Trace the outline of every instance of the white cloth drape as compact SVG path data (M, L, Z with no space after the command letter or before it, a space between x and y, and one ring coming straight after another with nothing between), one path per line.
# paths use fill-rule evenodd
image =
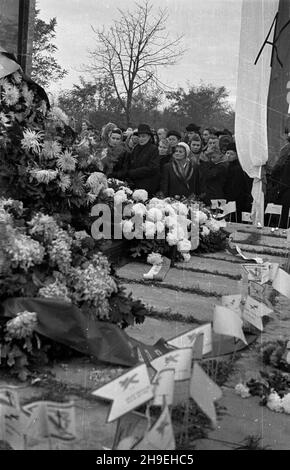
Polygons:
M264 199L262 189L261 173L262 167L268 160L267 115L267 102L271 70L270 64L272 48L269 44L265 46L256 65L255 61L269 31L278 8L279 0L243 0L242 10L237 92L235 127L235 139L240 162L243 169L250 177L254 178L252 192L253 198L252 217L255 224L264 222ZM274 36L272 31L269 40Z

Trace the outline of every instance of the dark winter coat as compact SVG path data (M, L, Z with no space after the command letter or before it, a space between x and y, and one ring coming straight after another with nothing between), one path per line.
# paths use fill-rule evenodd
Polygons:
M227 173L224 188L225 199L228 201L236 201L236 205L238 210L247 212L251 212L252 195L251 197L252 180L243 170L238 159L236 159L228 164Z
M288 224L288 218L290 206L290 154L286 159L286 161L283 161L282 164L278 165L279 161L273 169L271 176L277 181L279 181L276 188L277 192L277 196L276 203L282 205L282 211L280 225L283 228L287 228Z
M159 155L157 147L153 143L149 141L146 145L142 146L138 144L127 158L127 163L126 176L133 184L135 189L145 189L150 197L156 193L159 189L160 167Z
M198 170L197 166L189 162L190 168L192 168L192 176L188 182L182 177L177 175L173 167L173 160L171 162L165 165L162 170L161 179L160 189L165 197L183 196L188 197L193 194L198 194L199 190L198 185Z
M225 183L227 175L227 163L223 162L223 161L215 163L211 161L205 161L200 158L199 169L200 195L201 199L208 205L210 205L212 199L225 199L224 188Z

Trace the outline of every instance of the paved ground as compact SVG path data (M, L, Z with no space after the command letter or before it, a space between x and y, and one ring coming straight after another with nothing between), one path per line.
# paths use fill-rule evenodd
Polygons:
M148 271L148 266L134 262L124 266L118 270L118 274L134 297L142 300L152 310L143 325L127 328L127 334L148 344L153 344L161 337L168 339L193 327L212 320L214 305L221 302L221 295L239 293L241 286L241 272L240 259L227 252L216 253L193 256L189 263L178 263L168 274L164 282L150 283L142 281L143 273ZM188 449L194 448L198 450L221 449L233 449L251 434L261 438L261 445L269 446L273 449L290 449L290 416L274 413L264 407L260 407L257 399L253 397L243 400L234 393L234 387L242 379L257 375L262 366L256 343L243 352L240 358L235 363L233 373L223 388L223 397L218 405L225 407L225 414L219 419L217 428L208 434L208 438L190 443ZM22 404L45 396L57 398L58 387L64 398L74 398L76 404L79 439L75 444L75 449L100 449L111 446L115 430L115 424L105 424L109 406L100 402L90 395L91 391L98 387L109 379L121 374L124 369L108 367L102 364L92 363L88 358L78 358L55 366L51 372L54 374L55 388L50 385L48 390L45 379L33 385L27 384L20 391ZM286 258L285 242L286 236L282 231L276 232L266 229L253 233L253 227L231 225L227 228L232 233L232 238L241 248L245 254L252 255L255 251L266 260L283 264ZM282 296L277 296L273 315L258 342L281 338L288 339L290 329L290 301ZM43 442L31 441L28 446L32 449L46 448ZM268 300L271 296L271 287L268 291ZM5 378L1 383L8 383Z

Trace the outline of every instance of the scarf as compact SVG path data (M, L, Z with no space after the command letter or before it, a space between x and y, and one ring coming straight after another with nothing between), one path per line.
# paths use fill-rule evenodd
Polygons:
M193 173L193 167L190 161L188 160L187 159L185 164L179 162L173 159L172 164L173 170L178 179L179 179L184 182L187 188L189 189L189 183L192 177Z

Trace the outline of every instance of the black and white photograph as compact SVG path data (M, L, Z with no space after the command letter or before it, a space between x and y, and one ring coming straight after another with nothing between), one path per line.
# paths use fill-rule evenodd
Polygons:
M93 451L79 454L79 464L110 465L124 468L134 465L198 465L211 451L290 450L290 0L0 0L0 450L35 451Z

